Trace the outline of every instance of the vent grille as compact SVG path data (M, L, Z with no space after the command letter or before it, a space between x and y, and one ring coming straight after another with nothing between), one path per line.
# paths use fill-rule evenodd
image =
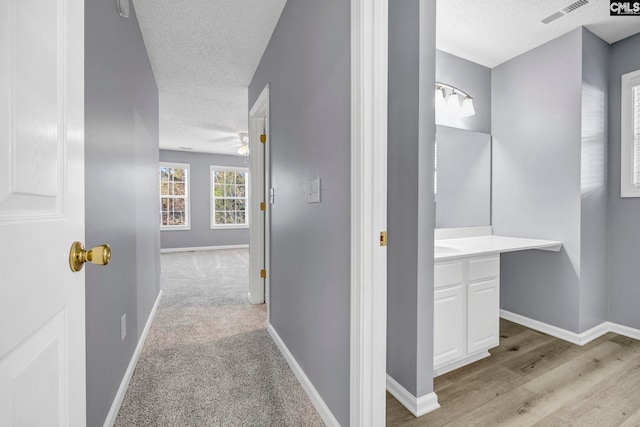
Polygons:
M559 11L541 20L542 23L547 24L565 15L561 12Z
M562 9L563 12L568 14L569 13L589 3L589 0L579 0Z

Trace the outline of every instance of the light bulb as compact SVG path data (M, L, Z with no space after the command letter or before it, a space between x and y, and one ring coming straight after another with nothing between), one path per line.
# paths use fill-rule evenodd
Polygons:
M475 111L473 103L473 98L470 97L466 97L463 102L461 108L460 116L463 117L469 117L474 115Z
M449 96L447 100L446 106L444 111L447 115L455 117L460 115L461 108L458 96L456 92L452 92Z
M238 148L237 153L241 155L246 156L249 154L249 149L248 145L242 145Z
M445 110L446 104L446 94L444 88L436 88L435 93L435 106L436 112L441 112Z

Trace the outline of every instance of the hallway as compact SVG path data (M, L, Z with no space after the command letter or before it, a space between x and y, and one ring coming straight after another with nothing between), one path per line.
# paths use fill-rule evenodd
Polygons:
M323 426L322 422L305 393L266 330L267 322L266 305L250 305L247 299L248 265L249 253L247 249L206 251L161 254L161 279L163 295L117 419L115 426Z

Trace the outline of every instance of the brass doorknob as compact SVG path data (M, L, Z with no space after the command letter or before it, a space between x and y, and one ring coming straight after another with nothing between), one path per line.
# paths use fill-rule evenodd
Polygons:
M81 270L86 261L99 265L106 265L109 263L111 256L111 248L106 244L94 247L88 251L86 251L81 243L76 241L72 244L69 255L69 262L72 272L77 272Z

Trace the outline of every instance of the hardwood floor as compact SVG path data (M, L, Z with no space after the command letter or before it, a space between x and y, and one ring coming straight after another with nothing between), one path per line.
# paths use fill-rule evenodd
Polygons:
M583 427L640 426L640 342L612 333L607 334L582 347L549 336L505 320L501 319L501 345L489 351L493 356L435 378L434 386L441 408L419 418L415 417L387 392L387 426L545 426L578 426Z

